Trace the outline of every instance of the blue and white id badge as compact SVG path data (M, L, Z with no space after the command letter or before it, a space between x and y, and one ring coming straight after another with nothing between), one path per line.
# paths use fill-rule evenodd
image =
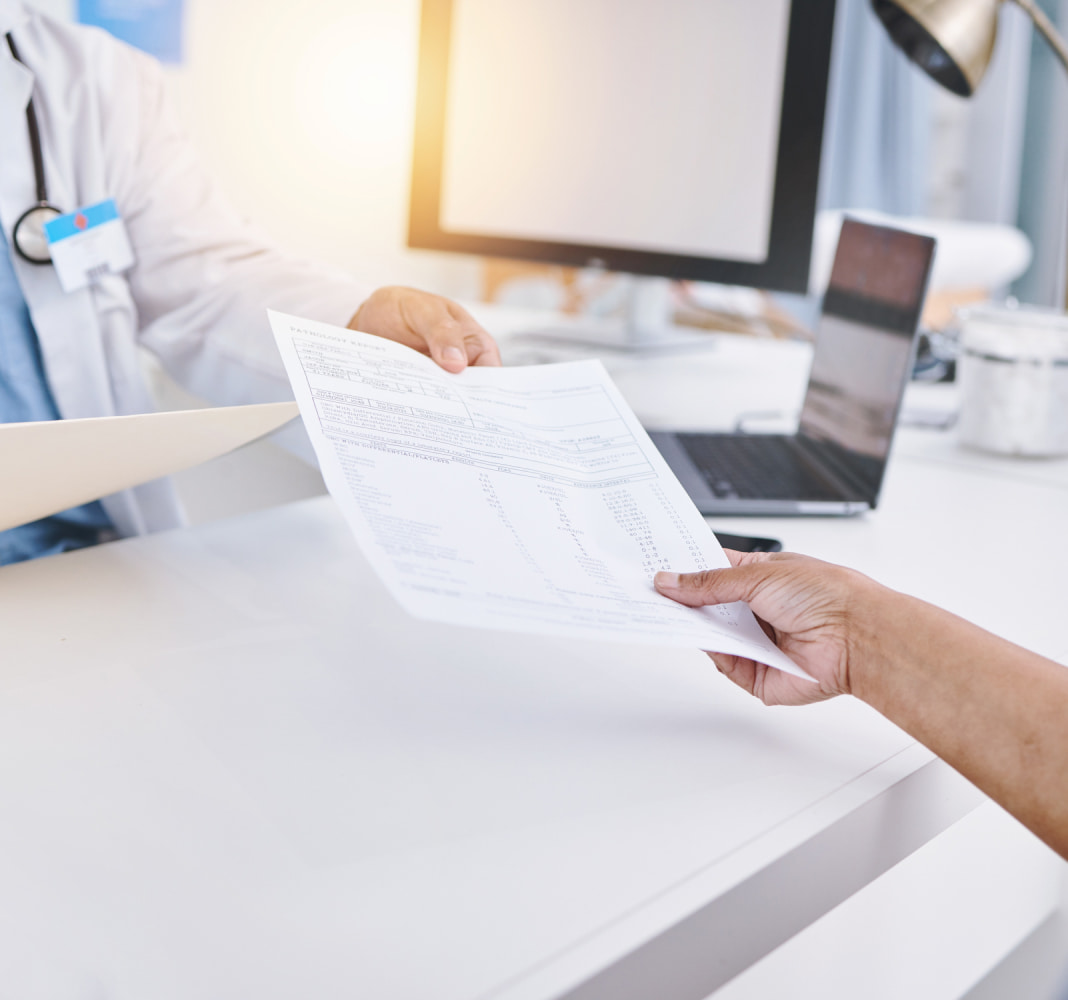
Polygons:
M96 282L103 275L123 272L133 265L134 257L125 227L112 198L58 217L45 224L44 229L54 267L61 286L65 292L71 292Z

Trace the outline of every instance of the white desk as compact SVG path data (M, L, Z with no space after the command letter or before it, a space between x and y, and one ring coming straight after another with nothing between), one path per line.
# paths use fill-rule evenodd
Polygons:
M10 996L61 998L454 998L614 1000L642 997L701 999L972 812L981 799L965 782L865 706L845 699L802 710L767 710L719 677L702 654L513 636L412 622L382 593L329 499L318 500L0 570L0 982ZM905 433L878 513L856 520L725 520L716 527L778 535L791 547L856 565L1055 657L1068 652L1049 597L1068 561L1068 463L1021 465L959 455L944 438ZM748 342L699 361L755 401L776 379L753 380L755 351L785 384L804 376L804 352ZM1028 842L1014 924L1002 928L989 965L1056 905L1058 862ZM618 374L625 392L651 415L669 388L681 420L700 403L650 367ZM1013 543L986 549L976 539L1013 527ZM713 395L694 362L682 382Z

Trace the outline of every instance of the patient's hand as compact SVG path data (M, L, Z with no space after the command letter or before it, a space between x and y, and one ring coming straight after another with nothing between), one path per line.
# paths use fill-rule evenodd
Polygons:
M867 655L870 651L856 648L869 640L861 623L867 603L890 602L900 596L851 570L792 553L742 553L727 551L733 567L689 574L658 573L654 583L661 593L690 607L746 601L774 642L817 681L817 685L741 656L719 653L708 654L727 677L769 705L799 705L851 692L850 657Z

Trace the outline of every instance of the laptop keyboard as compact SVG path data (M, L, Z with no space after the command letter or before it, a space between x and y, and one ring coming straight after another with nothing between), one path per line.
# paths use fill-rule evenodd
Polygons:
M800 448L794 438L774 435L694 434L679 434L678 439L704 477L715 496L722 499L811 500L842 500L842 491L818 474L802 456Z

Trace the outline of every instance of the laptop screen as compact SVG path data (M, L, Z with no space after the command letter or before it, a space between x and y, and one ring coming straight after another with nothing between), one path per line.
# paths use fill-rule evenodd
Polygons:
M837 464L845 465L855 478L877 494L893 435L901 399L911 371L914 338L924 299L935 241L929 237L845 219L842 228L819 324L810 378L800 420L800 434L830 446Z

